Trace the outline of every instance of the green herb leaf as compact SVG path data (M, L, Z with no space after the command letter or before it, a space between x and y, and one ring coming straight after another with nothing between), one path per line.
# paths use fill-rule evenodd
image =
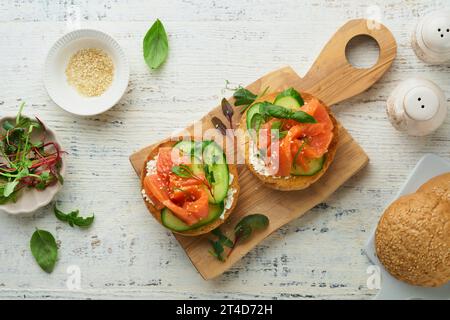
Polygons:
M214 241L210 240L209 241L213 248L213 250L212 252L210 251L211 254L221 261L223 261L225 260L222 254L224 251L223 245L218 241Z
M3 127L6 131L11 130L14 128L14 124L13 126L9 121L6 120L3 124Z
M295 169L297 165L297 159L299 155L303 149L306 143L306 142L304 139L303 141L296 153L293 159L293 165Z
M168 41L166 32L164 27L161 21L157 19L148 31L145 36L143 42L143 53L146 64L151 68L154 69L158 68L166 59L168 55Z
M303 111L299 110L292 113L290 119L292 119L298 122L303 123L317 123L317 122L314 117Z
M263 229L267 228L269 223L269 219L265 215L259 214L252 214L247 216L246 216L236 225L235 230L235 238L236 236L235 245L239 241L244 241L248 239L254 231Z
M180 164L182 165L174 166L171 168L171 172L183 178L189 178L193 176L193 175L189 167L186 165Z
M293 111L287 108L269 103L270 102L265 102L262 107L263 112L269 116L281 119L292 119L298 122L303 123L316 123L315 118L305 112L300 110L298 111Z
M4 197L8 197L14 192L16 187L19 183L19 180L13 180L15 181L8 182L5 186L3 193L3 195Z
M274 121L271 126L271 130L279 130L282 126L282 121Z
M227 247L232 248L233 246L233 242L227 237L223 234L219 228L215 228L211 233L218 237L218 241L223 245Z
M36 229L31 238L30 243L30 248L33 255L35 259L38 264L45 272L50 273L53 271L57 258L57 247L55 239L52 234L47 231L43 230Z
M57 218L61 221L66 222L72 227L75 225L79 227L88 227L93 223L94 219L94 213L92 216L88 217L83 217L79 216L79 210L76 210L66 214L59 210L55 203L54 209L54 213Z
M288 131L280 131L278 135L278 139L280 140L282 139L287 135Z
M254 102L257 97L258 96L254 94L250 91L242 87L240 87L234 92L233 97L235 98L235 102L234 105L236 106L245 105L249 105Z
M4 195L4 191L6 184L2 185L0 185L0 205L7 203L11 201L15 202L16 200L16 192L14 192L8 196L6 198Z
M25 105L25 102L22 102L19 107L19 110L16 117L16 125L18 125L19 124L21 120L21 116L23 109Z
M25 103L21 103L15 121L4 121L0 127L0 156L3 161L3 170L0 170L0 183L3 187L0 190L0 202L5 203L16 200L19 190L25 187L35 188L41 190L52 184L56 180L60 170L62 161L58 144L47 139L44 125L36 117L36 120L23 116L22 114ZM32 137L35 128L41 128L42 132Z
M230 255L238 243L249 239L253 232L267 228L269 223L269 219L265 215L259 214L250 214L252 215L245 216L236 226L234 230L235 236L234 242L224 235L219 228L214 229L211 233L219 239L215 241L208 239L214 250L208 252L221 261L225 261L225 259L222 255L224 251L224 246L225 246L231 249L228 252L227 257Z
M64 179L62 175L61 175L58 171L56 176L58 180L58 181L62 186L64 183Z
M209 184L211 185L215 183L214 172L209 169L209 165L206 164L204 165L203 166L205 174L205 176Z
M263 112L269 116L274 117L280 119L289 119L292 113L290 109L276 105L272 104L268 102L264 102L261 109Z
M258 113L255 113L251 119L251 127L256 131L254 132L258 133L262 125L265 121L265 120L264 116Z

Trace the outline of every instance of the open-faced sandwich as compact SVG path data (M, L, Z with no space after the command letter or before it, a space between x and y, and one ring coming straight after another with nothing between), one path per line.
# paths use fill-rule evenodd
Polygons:
M215 141L202 141L198 139L183 140L181 137L179 141L166 141L156 146L150 151L141 175L143 197L149 210L158 221L167 228L177 233L189 236L194 236L206 233L216 228L224 222L233 210L237 201L239 191L238 176L236 166L228 163L222 148Z
M245 161L251 172L269 187L279 190L298 190L305 189L320 178L326 171L333 160L338 142L338 130L337 123L327 106L316 98L306 93L298 93L293 87L282 92L265 94L248 107L241 119L240 127L245 129Z

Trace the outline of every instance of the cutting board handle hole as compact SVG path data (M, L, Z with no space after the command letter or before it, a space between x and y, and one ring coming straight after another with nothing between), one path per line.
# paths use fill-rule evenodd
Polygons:
M379 59L380 53L380 48L378 42L374 38L369 35L364 34L360 34L355 36L348 41L345 48L345 55L347 60L349 64L358 69L369 69L376 65Z

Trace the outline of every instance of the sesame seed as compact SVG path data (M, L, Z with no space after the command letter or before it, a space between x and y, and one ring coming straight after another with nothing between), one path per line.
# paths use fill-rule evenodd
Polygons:
M65 71L67 77L68 83L74 87L82 95L90 97L98 96L104 93L110 86L113 80L114 72L114 66L111 58L102 50L93 48L79 50L71 57Z

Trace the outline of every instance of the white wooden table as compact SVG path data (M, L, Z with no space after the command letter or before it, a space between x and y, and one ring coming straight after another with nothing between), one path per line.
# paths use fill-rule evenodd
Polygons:
M373 1L383 15L382 20L392 31L398 42L398 56L390 71L368 91L334 107L337 116L370 156L370 164L326 201L304 217L276 232L220 278L206 283L194 269L172 235L155 222L148 213L141 199L139 183L127 159L134 150L160 139L196 120L231 92L224 90L226 79L235 85L249 83L265 73L289 64L301 75L306 72L330 36L348 19L367 16L376 11L357 0L306 1L280 0L272 2L248 0L206 1L168 0L152 1L74 1L75 5L68 7L65 1L35 1L3 0L0 4L0 114L15 111L21 99L28 103L26 113L38 115L57 131L69 156L66 183L58 198L61 208L67 210L78 208L85 214L96 212L96 222L87 230L72 229L55 218L50 207L46 207L30 219L0 215L0 298L272 298L367 299L376 294L366 286L368 261L361 250L383 210L420 157L428 151L450 159L450 122L445 123L434 135L423 138L412 138L395 131L386 118L385 102L390 92L399 81L413 75L425 76L439 84L450 98L449 67L428 66L417 59L410 46L410 32L419 16L429 10L447 5L448 1ZM114 36L127 52L131 69L129 90L116 107L101 116L79 118L62 111L47 96L42 79L43 63L48 49L57 38L77 25L66 20L73 20L74 14L81 19L79 26L99 29ZM169 35L170 53L168 60L160 70L150 71L144 63L141 46L145 33L156 17L162 20ZM48 275L37 266L29 250L29 240L36 227L51 231L60 243L59 260L53 273ZM69 266L79 266L81 273L81 290L69 290L66 285Z

